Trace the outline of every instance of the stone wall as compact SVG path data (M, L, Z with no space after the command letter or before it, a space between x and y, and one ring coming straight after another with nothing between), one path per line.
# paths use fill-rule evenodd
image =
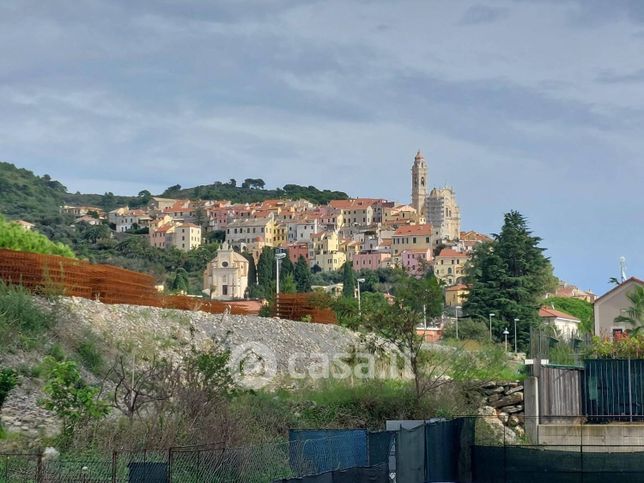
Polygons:
M499 438L504 438L509 442L515 442L524 437L525 433L524 425L525 421L524 408L524 387L518 382L490 382L483 385L480 389L482 396L482 407L479 411L479 415L484 416L485 421Z

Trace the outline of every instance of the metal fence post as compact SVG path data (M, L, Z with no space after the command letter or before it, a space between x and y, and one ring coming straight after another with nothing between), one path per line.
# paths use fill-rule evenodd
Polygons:
M583 441L583 433L584 427L582 423L579 423L580 431L580 474L581 482L583 483L584 479L584 462Z
M507 431L505 426L503 426L503 437L504 435L503 442L504 447L503 456L504 480L507 483L507 444L506 437Z
M173 449L171 446L168 450L168 462L167 477L167 481L168 483L172 483L173 462Z
M628 361L628 381L629 403L629 419L631 423L633 420L633 414L632 391L632 376L631 359L629 356Z

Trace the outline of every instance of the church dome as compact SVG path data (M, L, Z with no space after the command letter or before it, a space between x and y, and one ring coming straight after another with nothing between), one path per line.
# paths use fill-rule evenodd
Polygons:
M416 157L415 155L415 160L419 160L424 159L424 155L422 153L420 149L417 152Z

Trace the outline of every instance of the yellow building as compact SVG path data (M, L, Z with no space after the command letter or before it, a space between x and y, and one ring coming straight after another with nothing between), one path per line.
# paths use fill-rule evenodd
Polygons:
M465 264L469 258L468 254L458 252L451 248L444 248L434 260L434 275L448 286L450 286L461 283L464 273Z
M420 224L416 225L408 225L400 227L395 231L392 237L392 253L393 257L399 257L403 251L409 250L416 251L420 249L425 249L432 248L432 226L428 224Z
M339 211L342 216L343 226L366 226L371 225L374 221L374 210L373 205L379 201L375 199L357 198L358 199L344 200L334 200L330 201L329 206Z
M413 223L418 224L424 224L425 220L424 216L420 216L412 206L408 205L396 205L398 206L384 208L382 222L384 225L407 224Z
M446 306L454 307L458 306L462 306L465 302L469 294L469 289L467 285L463 284L456 284L445 289L445 302Z
M171 245L182 251L189 251L200 246L202 241L201 234L201 227L197 225L189 223L187 223L176 226L171 241Z
M313 266L317 265L323 271L334 271L340 269L347 259L346 254L340 250L340 241L337 232L321 232L312 236L314 258L313 259Z
M235 220L228 224L226 231L226 240L231 246L239 249L256 242L258 238L262 239L265 245L272 246L279 246L282 242L281 238L286 239L285 229L279 230L275 222L271 216L266 218L247 218Z
M320 254L315 256L314 264L320 267L321 271L326 272L336 271L342 268L342 267L346 261L346 254L342 252L332 252L330 253Z

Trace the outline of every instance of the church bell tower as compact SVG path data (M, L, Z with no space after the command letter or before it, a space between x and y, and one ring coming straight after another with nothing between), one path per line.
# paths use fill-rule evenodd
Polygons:
M412 195L411 204L413 208L415 208L419 216L422 217L426 216L426 205L427 191L428 175L427 164L423 155L420 150L417 151L412 168Z

